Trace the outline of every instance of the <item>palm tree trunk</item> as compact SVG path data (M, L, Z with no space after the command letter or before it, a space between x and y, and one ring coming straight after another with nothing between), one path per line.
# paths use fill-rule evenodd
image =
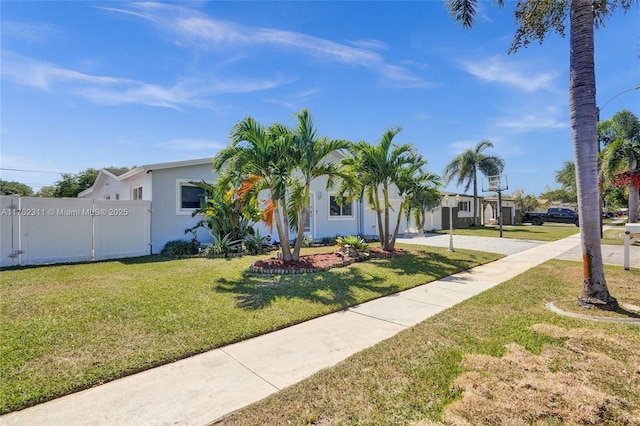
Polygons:
M293 261L299 261L300 253L304 237L304 228L308 214L309 199L310 193L310 184L306 182L304 191L302 208L300 212L298 226L298 230L292 258Z
M276 223L276 227L280 241L283 258L284 262L290 262L292 259L287 229L283 225L277 200L273 200L273 216Z
M477 172L478 171L474 170L473 175L473 186L474 190L473 197L473 226L476 226L477 206Z
M384 209L385 216L384 231L384 235L385 241L384 246L384 250L390 250L390 233L389 235L390 227L389 207L389 203L388 188L386 184L383 187Z
M402 216L403 210L403 205L401 204L399 209L396 223L395 227L389 246L389 250L394 250L395 248L395 244L398 234Z
M373 196L374 208L375 208L378 227L378 233L382 249L385 247L384 232L382 218L382 210L380 207L379 195L376 187Z
M594 21L592 7L592 0L570 0L570 111L574 157L575 157L580 226L581 245L583 258L583 290L578 302L582 307L611 309L617 306L617 301L609 294L603 271L600 237L600 230L597 160L597 112L595 98L594 33Z

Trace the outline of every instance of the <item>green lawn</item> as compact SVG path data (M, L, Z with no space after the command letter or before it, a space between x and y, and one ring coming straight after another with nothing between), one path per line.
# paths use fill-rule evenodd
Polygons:
M523 225L507 225L503 226L503 238L520 239L528 240L549 241L559 240L578 233L580 229L571 224L561 224L549 223L541 226L535 226L527 224ZM461 235L491 237L499 237L500 232L498 224L494 226L488 225L486 226L479 226L464 228L454 229L454 235ZM449 230L440 230L435 233L442 234L448 234Z
M575 301L581 290L582 263L552 260L492 289L455 306L371 348L354 355L335 367L323 371L225 419L221 425L291 424L296 425L329 424L352 425L411 425L424 426L437 424L530 425L596 424L601 425L639 425L640 418L640 326L590 321L558 315L545 308L546 301ZM610 292L621 301L640 306L640 270L624 271L622 267L604 266Z
M198 258L171 260L156 256L85 264L45 266L3 270L0 275L1 298L0 303L0 413L12 411L145 369L271 331L359 303L421 284L497 259L500 255L462 250L451 253L442 248L402 245L411 252L399 258L361 263L316 274L273 276L246 273L250 264L261 257L245 257L226 260ZM332 247L308 249L306 253L332 251Z

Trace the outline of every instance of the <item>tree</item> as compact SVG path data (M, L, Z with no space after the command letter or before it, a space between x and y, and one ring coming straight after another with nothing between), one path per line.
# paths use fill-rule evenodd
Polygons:
M289 238L290 225L287 212L287 190L292 180L292 174L295 168L295 159L293 155L293 134L285 126L276 123L266 128L258 123L255 119L248 117L235 124L230 133L231 144L217 154L213 161L213 170L219 173L224 166L236 180L240 202L245 203L257 199L261 191L266 191L269 198L262 208L262 219L271 229L275 223L281 246L284 262L292 262L292 256Z
M383 250L394 250L400 220L404 209L410 208L414 209L421 204L428 205L431 201L427 196L428 190L436 188L439 184L438 178L425 172L426 161L417 153L412 145L407 144L397 145L393 144L393 138L403 129L397 127L386 130L378 144L374 146L364 140L351 145L351 156L344 159L342 163L345 169L338 192L338 199L344 197L347 202L365 196L368 204L376 213L379 236ZM390 211L392 207L390 200L390 191L393 184L397 187L399 195L403 200L400 205L398 213L398 219L392 232L390 221ZM432 193L433 198L438 197Z
M577 203L576 178L575 166L575 162L567 160L563 161L563 167L559 170L555 171L555 176L556 182L560 184L562 188L569 196L569 201L563 201L566 202Z
M446 185L454 178L457 177L457 186L464 185L464 191L467 192L472 185L474 198L473 205L473 226L476 226L477 214L477 206L478 190L477 175L479 170L486 176L499 175L504 168L505 161L501 158L496 156L487 156L482 153L486 148L494 147L490 140L483 140L473 149L468 149L458 156L453 159L444 169L443 177Z
M529 194L525 194L524 189L518 189L513 192L512 197L517 206L519 207L521 212L534 211L538 208L538 199L533 195Z
M0 195L10 195L23 196L27 197L33 195L33 189L29 186L23 183L15 181L6 181L0 179Z
M554 202L559 202L565 204L575 204L575 194L572 193L563 188L557 189L552 189L547 185L546 191L540 194L540 199L547 199Z
M55 192L56 188L55 186L44 186L40 188L40 189L36 194L37 197L54 197Z
M516 4L515 16L518 26L509 53L516 51L533 40L538 40L541 44L548 32L555 31L564 36L566 17L569 12L570 36L570 64L569 99L573 149L576 169L578 200L579 204L581 245L584 265L583 289L578 301L584 308L595 307L606 309L615 309L618 305L616 299L609 294L604 275L600 243L600 225L597 160L598 144L594 52L594 27L603 23L605 18L618 6L628 9L634 0L617 0L610 2L603 0L583 0L551 1L523 0ZM470 27L474 21L476 0L447 0L447 5L457 21L461 21L464 27ZM505 1L499 0L498 5L503 6Z
M605 148L601 156L603 175L611 181L615 180L615 176L626 172L629 176L640 173L640 120L630 111L624 110L614 115L611 119L601 123L601 127L607 130L606 135ZM640 188L635 187L632 183L632 179L626 179L625 183L628 190L628 223L637 223L639 194ZM604 139L601 133L600 140Z
M631 111L624 109L615 114L612 118L598 123L598 137L604 148L617 139L623 138L634 140L640 139L640 120Z
M78 196L79 193L92 186L99 172L100 171L91 167L76 174L66 173L61 173L61 179L54 183L55 189L52 196L59 198L66 197L70 197L74 198Z
M323 176L327 177L327 189L333 186L334 178L342 175L338 165L324 160L333 153L344 150L350 145L346 140L331 140L325 137L319 137L311 116L306 108L299 113L295 114L298 123L293 132L293 146L296 168L301 177L299 182L291 188L293 193L290 199L291 203L288 210L291 216L289 222L297 232L297 236L292 256L292 261L298 261L304 237L304 225L308 215L309 201L311 186L311 182L315 179Z

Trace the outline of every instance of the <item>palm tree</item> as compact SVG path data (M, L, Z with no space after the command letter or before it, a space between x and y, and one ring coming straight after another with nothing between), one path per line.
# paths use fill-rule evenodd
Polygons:
M572 203L577 203L576 181L575 162L573 161L565 160L561 169L556 171L555 172L555 179L557 183L559 183L566 192L571 195L572 199Z
M401 213L403 212L408 223L411 217L419 229L424 229L424 224L426 216L426 210L434 207L440 205L442 196L438 189L441 186L440 177L434 174L425 172L419 167L415 167L419 164L426 165L426 161L417 161L400 170L399 177L397 184L399 193L403 198L398 215L395 229L392 240L395 244L400 223Z
M238 196L241 201L255 200L260 192L266 190L269 195L269 199L262 211L262 219L271 229L275 222L280 241L284 262L290 262L292 258L289 240L289 224L287 218L287 188L290 183L295 164L292 154L292 134L286 127L276 123L266 129L251 117L246 118L235 124L230 134L231 140L231 145L219 152L213 160L213 170L218 173L225 166L234 173L239 182Z
M317 131L314 127L312 118L306 108L295 115L299 123L293 133L293 145L296 168L301 176L301 182L297 185L292 186L293 193L290 199L289 211L290 217L289 221L297 232L297 236L292 258L295 261L299 259L304 233L304 226L308 213L311 182L318 177L327 176L327 189L333 186L334 180L337 176L341 176L340 168L335 164L324 160L333 153L342 151L350 145L346 140L331 140L325 137L318 137Z
M372 145L364 141L358 142L351 146L352 156L344 159L343 164L345 171L338 193L339 200L346 195L345 199L348 203L355 198L366 196L368 204L376 213L379 236L383 250L394 250L399 221L392 234L390 223L390 212L392 206L390 202L390 190L393 184L398 188L400 195L406 198L411 197L411 187L420 184L427 186L430 178L435 186L438 178L430 174L429 179L425 178L423 168L426 164L425 160L415 152L414 147L408 144L394 145L393 138L403 129L396 127L387 130L377 145ZM397 216L402 216L402 203ZM415 189L416 202L419 194Z
M601 156L603 173L607 178L612 179L617 175L625 172L630 176L638 171L640 163L640 130L639 121L637 117L628 111L624 111L618 113L611 119L612 125L607 127L613 130L612 134L613 136L612 140L608 143ZM639 188L635 187L631 179L629 179L627 185L629 193L628 206L629 211L628 218L628 223L636 223L638 214Z
M474 198L473 205L473 226L476 226L478 188L477 177L478 171L482 172L485 176L499 175L504 168L505 161L501 158L496 156L487 156L482 153L486 148L494 147L490 140L483 140L473 149L467 149L463 153L456 157L445 167L443 175L445 185L448 185L451 180L457 176L457 186L464 185L464 191L467 192L472 185Z
M604 275L600 243L600 224L597 163L598 144L596 127L597 119L594 55L594 24L603 24L604 18L618 6L628 10L635 0L600 1L586 0L570 0L568 4L570 31L570 73L569 96L572 137L576 169L578 200L581 226L580 230L581 242L584 264L583 291L578 299L581 306L613 309L618 306L616 299L609 294ZM564 36L567 8L565 2L528 0L516 3L515 18L519 25L508 53L513 53L533 40L542 41L549 32L556 31ZM469 27L473 24L477 0L446 0L447 4L456 20L461 21L464 27ZM505 1L499 0L498 5L503 6Z

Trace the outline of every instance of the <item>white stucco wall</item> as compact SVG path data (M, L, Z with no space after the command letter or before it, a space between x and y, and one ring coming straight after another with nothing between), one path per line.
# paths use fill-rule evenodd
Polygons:
M199 181L214 182L218 176L213 173L211 164L206 164L153 170L148 173L152 180L152 200L151 233L152 249L154 254L160 252L166 242L177 239L191 240L191 234L184 234L185 229L193 227L202 217L192 217L190 213L186 211L178 212L180 192L176 190L178 181ZM209 234L205 229L200 229L197 234L199 242L206 243L212 241Z

